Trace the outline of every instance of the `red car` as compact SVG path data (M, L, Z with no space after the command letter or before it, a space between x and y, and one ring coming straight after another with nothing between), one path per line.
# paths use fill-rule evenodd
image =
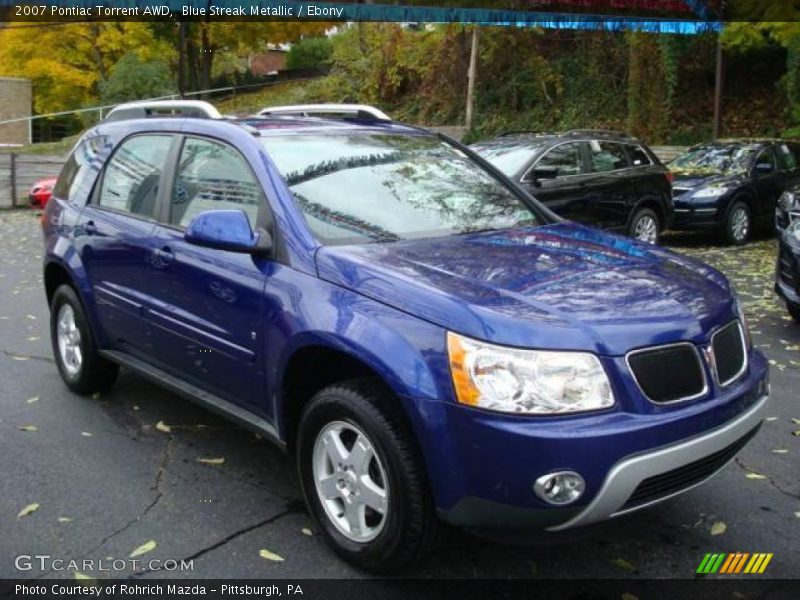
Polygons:
M45 179L41 180L34 184L29 193L30 204L34 207L44 208L52 195L52 190L57 180L57 177L50 177Z

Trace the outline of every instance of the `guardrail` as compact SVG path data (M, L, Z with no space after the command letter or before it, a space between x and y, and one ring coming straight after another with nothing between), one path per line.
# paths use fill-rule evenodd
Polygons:
M10 153L0 153L0 209L27 206L29 202L28 195L30 188L38 181L45 178L58 176L64 161L64 157L58 156L30 155Z

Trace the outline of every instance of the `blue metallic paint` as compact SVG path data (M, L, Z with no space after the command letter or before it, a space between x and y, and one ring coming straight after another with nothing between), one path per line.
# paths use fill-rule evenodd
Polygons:
M324 347L350 355L374 371L394 390L411 423L422 450L437 507L445 514L461 500L475 497L517 507L544 508L529 487L538 475L556 469L575 469L586 477L588 503L611 466L623 457L702 433L740 414L765 387L767 362L753 349L747 375L728 389L712 388L704 399L662 407L643 399L624 363L624 354L635 348L685 339L704 345L714 329L735 318L734 300L726 279L711 267L663 249L566 223L521 230L362 246L323 247L313 238L281 177L255 136L234 124L204 120L156 119L100 125L83 136L107 135L114 146L128 135L149 131L187 133L218 138L240 150L263 187L282 247L281 261L190 245L178 230L126 217L102 215L130 245L124 247L100 234L86 234L87 217L103 211L86 203L86 196L50 201L45 218L46 265L61 265L76 283L102 347L116 350L119 344L113 333L139 327L144 340L138 354L271 420L284 440L288 435L282 386L287 364L303 348ZM602 413L554 417L500 415L458 405L453 398L445 340L446 329L511 346L586 350L600 354L618 403ZM394 124L365 126L334 124L331 130L347 127L422 135L419 131ZM142 258L167 243L176 259L168 264ZM107 269L90 284L98 250L110 254ZM326 127L287 120L285 126L300 135L309 127L317 134ZM125 298L108 300L103 287ZM208 360L199 353L208 349L217 360Z

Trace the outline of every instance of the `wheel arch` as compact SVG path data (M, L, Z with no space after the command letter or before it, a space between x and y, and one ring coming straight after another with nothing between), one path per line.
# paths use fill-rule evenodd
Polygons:
M332 384L358 378L370 378L380 382L396 401L405 420L419 441L421 427L419 412L411 406L420 395L430 396L436 394L436 385L432 374L421 372L425 367L421 355L414 359L416 381L409 381L407 365L392 364L367 347L352 340L316 334L307 334L302 341L287 352L279 370L280 376L275 391L277 397L276 414L279 432L289 451L293 452L297 436L297 426L303 410L315 393ZM403 352L395 351L395 357Z

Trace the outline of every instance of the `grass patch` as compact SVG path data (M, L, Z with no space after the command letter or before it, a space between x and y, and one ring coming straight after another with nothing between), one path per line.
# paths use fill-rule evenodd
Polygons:
M239 116L251 115L268 106L304 103L309 102L310 81L296 81L274 84L253 92L240 93L215 103L219 111L223 114L231 114Z

